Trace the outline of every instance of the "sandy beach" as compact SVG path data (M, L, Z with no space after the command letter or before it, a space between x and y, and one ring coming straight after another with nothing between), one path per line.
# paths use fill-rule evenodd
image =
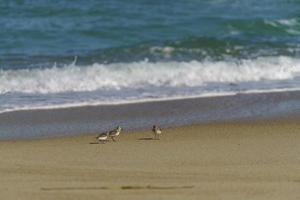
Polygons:
M1 198L8 200L63 199L155 199L222 199L226 200L243 199L300 199L300 193L300 144L300 125L299 120L285 120L238 123L215 123L177 127L164 129L161 140L152 140L152 135L150 131L127 132L120 135L117 142L109 142L105 144L98 144L94 135L86 135L47 139L0 141L0 175L1 179L0 190Z
M85 1L16 0L0 2L0 200L185 200L300 200L300 1L241 0L237 1L223 0L181 1L133 1L115 0L107 1L91 0ZM163 129L159 140L154 139L151 129L156 130L155 125ZM107 137L107 133L118 135L115 142L111 137L105 144L97 141ZM110 131L122 126L122 133Z

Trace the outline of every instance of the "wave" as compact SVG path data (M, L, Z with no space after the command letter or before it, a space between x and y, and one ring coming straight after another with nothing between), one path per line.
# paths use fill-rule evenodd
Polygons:
M96 63L100 64L115 63L127 63L138 62L146 58L151 62L160 62L179 61L188 62L192 60L202 61L210 59L215 61L233 59L253 59L261 57L274 56L299 57L299 53L300 47L298 43L294 41L282 41L272 37L253 37L247 38L242 34L239 36L218 38L214 37L198 36L192 36L168 40L156 42L143 42L132 45L90 50L85 52L54 54L36 54L32 55L22 54L6 54L1 58L0 69L9 70L43 68L52 68L55 62L58 68L64 67L74 59L78 55L78 65L83 66L90 66ZM233 26L231 23L229 32L240 32L238 25ZM251 26L251 23L238 22L244 24ZM250 26L250 30L255 31Z
M48 94L72 92L80 92L101 90L110 91L108 90L137 89L141 89L149 87L168 87L172 88L204 86L211 83L236 83L283 80L292 80L300 75L300 59L282 56L280 57L263 57L250 60L212 61L201 61L177 62L173 61L167 62L148 62L147 60L138 62L124 63L102 64L96 63L86 66L79 66L74 63L60 67L54 66L50 68L41 69L0 70L0 94L12 93L39 94Z
M292 35L299 35L300 33L300 19L298 18L288 18L290 19L286 19L270 20L265 20L264 22L268 25L275 28L280 29Z

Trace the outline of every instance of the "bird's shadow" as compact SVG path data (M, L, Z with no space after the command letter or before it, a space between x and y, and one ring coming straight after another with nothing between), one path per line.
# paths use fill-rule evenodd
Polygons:
M95 144L93 145L101 144L105 144L109 141L105 142L91 142L88 144Z
M139 140L154 140L154 138L150 137L146 137L142 138L137 139Z

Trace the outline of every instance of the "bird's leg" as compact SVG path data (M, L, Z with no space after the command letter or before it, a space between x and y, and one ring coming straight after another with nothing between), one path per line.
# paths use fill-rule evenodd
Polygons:
M111 137L114 142L115 142L117 141L113 138L115 137Z

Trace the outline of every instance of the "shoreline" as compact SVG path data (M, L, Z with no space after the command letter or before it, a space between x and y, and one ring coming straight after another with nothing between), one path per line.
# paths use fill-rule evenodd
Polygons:
M291 116L288 116L283 118L263 119L244 120L228 121L218 121L199 123L195 123L180 125L174 125L170 126L162 127L163 130L171 130L175 129L177 130L202 127L202 128L230 126L230 127L245 126L251 127L252 126L262 127L267 126L279 126L277 125L283 126L294 125L298 127L300 122L300 117L295 118ZM18 141L22 143L23 142L32 142L58 140L67 140L77 138L90 138L88 137L94 138L103 131L90 132L75 134L58 135L41 137L16 138L12 138L0 139L0 143L7 143L12 142L14 143ZM146 139L149 139L152 134L152 127L145 128L128 130L122 130L121 134L124 135L130 134L128 135L146 134L150 137Z
M291 92L300 92L300 88L297 88L293 89L282 89L284 90L277 89L265 91L256 90L252 91L238 92L218 93L213 94L199 95L183 97L173 97L169 98L145 99L130 101L126 101L122 102L122 101L114 103L109 102L91 103L86 103L70 104L45 107L44 107L22 108L18 109L5 110L1 112L0 113L0 114L21 112L32 111L43 111L50 110L71 109L90 107L109 106L118 106L125 105L138 104L149 103L160 102L181 101L193 99L211 98L224 97L240 95L247 95L268 94L284 93Z
M80 199L152 199L156 198L167 199L205 199L212 200L221 198L225 200L240 199L255 199L259 200L268 199L287 199L296 200L299 195L299 176L300 162L299 157L300 125L299 121L284 120L286 121L217 123L182 126L163 129L163 134L160 140L152 140L151 131L135 131L128 134L122 134L117 138L117 142L109 142L105 144L98 144L93 135L70 136L58 138L0 141L0 174L2 182L0 189L1 196L8 200L12 200L21 196L23 200L50 199L64 200L73 198Z
M73 135L79 135L85 133L95 133L116 127L118 125L129 131L147 129L154 124L164 127L169 127L193 124L203 124L216 122L257 121L261 120L290 119L288 118L300 119L300 92L294 90L293 92L275 93L247 94L242 94L231 96L224 96L201 98L152 102L147 102L135 104L98 106L90 106L71 108L47 110L41 110L19 111L0 114L0 139L15 139L59 137Z

